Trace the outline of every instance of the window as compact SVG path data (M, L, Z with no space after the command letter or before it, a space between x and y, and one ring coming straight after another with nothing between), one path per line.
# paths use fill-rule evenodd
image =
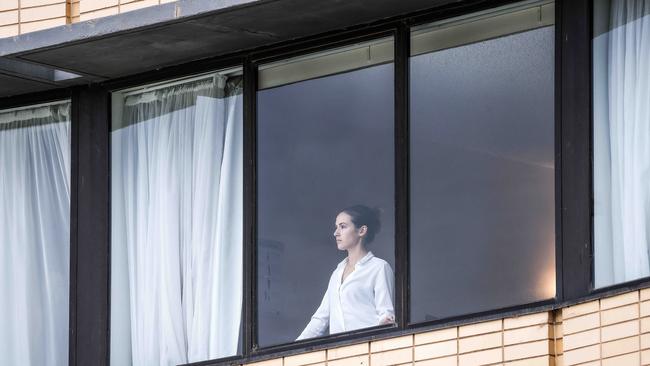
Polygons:
M0 365L46 365L62 366L68 364L69 294L70 262L70 174L71 164L70 104L66 101L9 110L0 111L0 295Z
M514 5L423 26L412 30L410 67L411 199L410 231L411 259L411 322L421 322L474 313L549 299L555 297L554 45L553 2Z
M257 113L258 269L258 340L262 347L386 324L394 323L393 285L394 257L394 75L392 38L373 41L260 66ZM348 252L352 261L356 261L354 272L344 275Z
M192 78L113 93L113 125L111 136L112 217L111 308L111 361L113 365L174 365L235 355L238 351L242 306L243 176L242 79L239 70L226 70Z
M595 273L594 284L597 288L629 281L650 275L650 184L650 72L650 7L647 1L611 1L595 0L593 10L593 141L594 237Z
M324 342L409 329L524 305L552 301L556 296L557 181L556 111L555 38L555 3L544 0L522 2L410 27L401 22L422 21L420 15L349 31L357 38L342 41L339 34L284 47L238 54L246 59L246 85L257 86L244 92L241 69L223 70L113 92L111 133L111 275L110 364L137 366L191 363L242 355L232 362L261 360L276 350L319 347ZM408 208L407 218L395 215ZM484 5L462 4L475 9Z

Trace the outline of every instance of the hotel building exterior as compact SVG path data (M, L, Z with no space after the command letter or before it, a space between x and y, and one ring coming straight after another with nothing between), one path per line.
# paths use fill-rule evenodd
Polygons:
M498 365L609 366L650 365L650 2L646 0L406 0L219 0L2 0L0 4L0 293L0 365L102 366L223 365L283 366ZM348 316L363 306L375 308L377 321L353 326ZM326 327L312 338L296 340L312 318ZM354 280L380 258L385 271ZM340 278L356 250L365 255ZM328 332L329 319L337 319L344 332ZM355 239L353 250L343 244L346 228Z

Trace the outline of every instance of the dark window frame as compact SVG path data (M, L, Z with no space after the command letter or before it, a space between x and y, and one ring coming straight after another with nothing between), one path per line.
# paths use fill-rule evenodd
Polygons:
M428 10L296 40L165 68L98 84L4 98L0 98L0 109L10 108L60 99L72 99L72 145L70 328L70 365L109 365L110 329L110 94L112 90L196 74L201 72L244 65L244 97L244 292L242 350L238 356L192 363L197 366L241 364L355 343L487 320L551 310L605 296L650 286L650 277L599 289L593 289L593 161L591 79L591 55L592 0L556 0L555 39L556 265L556 295L554 299L428 322L409 323L408 219L408 76L410 27L517 2L512 0L487 1L466 0ZM392 34L395 41L395 85L396 313L399 325L366 329L261 349L255 348L256 266L256 201L255 142L257 65L261 62L314 52L366 39L379 38L377 34Z
M285 60L289 58L325 51L358 43L392 37L396 41L398 29L393 24L386 28L382 27L358 34L354 34L310 47L301 47L295 48L291 46L278 52L263 52L252 57L250 61L250 71L247 75L252 84L250 88L244 90L245 127L256 137L248 141L248 149L246 149L247 141L244 142L245 151L251 162L249 168L253 177L257 177L257 153L256 149L257 125L257 92L258 70L260 65ZM251 356L272 354L293 350L296 344L310 345L329 342L333 340L348 339L351 335L358 334L374 335L388 332L400 327L390 326L381 326L287 343L260 347L258 341L257 284L254 280L248 283L251 289L246 291L249 296L251 313L249 318L253 320L249 338L252 343L247 343ZM248 267L247 274L257 279L257 199L257 179L244 180L252 187L251 191L255 196L249 197L251 205L244 205L244 215L256 223L248 228L251 235L250 240L244 244L249 252L249 263L245 263L244 268ZM400 177L396 169L395 192L395 267L395 291L396 297L404 290L404 284L400 282L399 260L401 253L401 249L405 247L404 242L400 245L400 230L397 226L400 222L397 208L401 201L398 195L400 188L405 189L409 186L399 187ZM395 129L399 129L397 121L399 97L395 92ZM400 149L400 143L395 133L394 144L397 153ZM395 300L396 316L398 318L400 302ZM397 169L400 164L396 159L395 168ZM396 56L393 61L397 70ZM397 51L397 42L395 42L395 54ZM395 85L399 81L395 75Z

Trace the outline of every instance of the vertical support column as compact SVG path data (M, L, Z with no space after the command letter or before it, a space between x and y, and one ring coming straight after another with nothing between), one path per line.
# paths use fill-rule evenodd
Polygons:
M257 347L257 271L257 177L256 170L257 162L256 141L257 112L256 108L257 84L257 76L258 70L257 66L249 59L244 62L244 98L243 102L244 110L244 263L243 270L244 288L243 337L243 356L249 356Z
M558 294L561 300L570 300L588 295L592 286L592 195L591 114L591 2L587 0L560 0L556 5L558 11L557 19L560 47L555 48L560 52L559 67L560 79L558 112L560 117L561 143L561 184L558 189L561 189L561 266L562 292Z
M410 213L409 180L409 155L410 151L409 136L409 73L410 41L410 32L408 27L403 23L398 26L395 35L395 123L395 196L396 208L395 227L396 239L395 243L396 281L395 308L398 326L403 327L408 325L410 314L409 299L410 269L409 233L410 229L409 217Z
M109 257L110 253L109 190L109 154L110 94L101 87L83 87L73 92L72 105L72 178L71 203L71 221L70 348L70 366L97 365L108 366L109 320Z

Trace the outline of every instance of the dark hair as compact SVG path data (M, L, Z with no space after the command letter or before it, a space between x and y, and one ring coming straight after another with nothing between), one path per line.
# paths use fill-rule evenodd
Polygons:
M367 228L367 232L365 242L367 244L373 241L375 236L381 229L380 215L381 211L377 208L373 208L363 205L355 205L344 209L341 212L348 214L351 218L352 223L358 228L365 225Z

